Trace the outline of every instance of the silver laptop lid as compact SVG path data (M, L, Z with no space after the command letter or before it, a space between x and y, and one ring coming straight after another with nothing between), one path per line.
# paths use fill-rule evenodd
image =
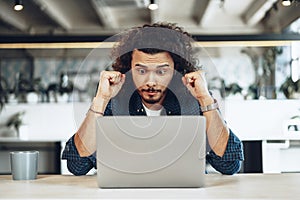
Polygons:
M101 117L97 118L97 159L98 181L100 187L201 187L203 184L203 176L205 169L205 118L202 116L163 116L157 117L135 116L114 116L112 117Z

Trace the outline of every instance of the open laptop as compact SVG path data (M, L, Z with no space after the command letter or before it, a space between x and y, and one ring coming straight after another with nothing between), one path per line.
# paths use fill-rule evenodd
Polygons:
M202 187L204 184L206 145L205 130L205 118L202 116L161 116L157 117L137 116L113 116L111 117L100 117L96 119L97 141L97 178L99 187L104 188L129 187Z

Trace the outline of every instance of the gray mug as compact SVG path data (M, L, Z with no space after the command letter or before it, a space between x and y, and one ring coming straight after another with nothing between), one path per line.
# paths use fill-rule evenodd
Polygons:
M37 178L38 170L38 158L39 152L37 151L15 151L10 153L11 171L13 180L32 180Z

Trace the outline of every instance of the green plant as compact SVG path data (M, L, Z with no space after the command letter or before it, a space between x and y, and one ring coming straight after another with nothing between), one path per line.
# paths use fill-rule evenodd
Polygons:
M286 98L290 99L293 98L294 93L299 93L300 91L300 80L296 81L297 82L292 81L291 77L288 77L282 85L281 84L280 91L282 91L283 92L286 97Z
M6 124L7 127L15 126L13 127L16 129L17 133L19 133L19 129L22 124L23 124L22 119L23 121L23 117L25 113L25 111L21 111L21 112L16 113L9 118Z
M4 104L5 102L3 97L1 93L0 95L0 112L1 112L4 106Z
M1 112L5 104L6 102L7 104L8 98L8 86L7 82L5 78L1 76L0 79L0 112Z
M242 92L242 88L236 83L233 83L229 84L229 85L225 87L225 90L227 95L232 94L234 95Z

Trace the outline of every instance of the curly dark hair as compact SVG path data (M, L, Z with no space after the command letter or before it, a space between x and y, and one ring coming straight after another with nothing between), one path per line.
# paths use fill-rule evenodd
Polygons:
M128 72L131 68L131 63L133 50L137 49L144 52L144 53L153 54L161 52L168 52L171 56L174 62L174 69L184 75L185 74L196 70L196 60L193 56L192 48L192 44L193 40L189 33L185 32L182 28L178 26L174 23L155 23L153 24L146 24L142 26L133 28L117 36L118 40L111 53L114 62L112 66L113 69L122 73Z

